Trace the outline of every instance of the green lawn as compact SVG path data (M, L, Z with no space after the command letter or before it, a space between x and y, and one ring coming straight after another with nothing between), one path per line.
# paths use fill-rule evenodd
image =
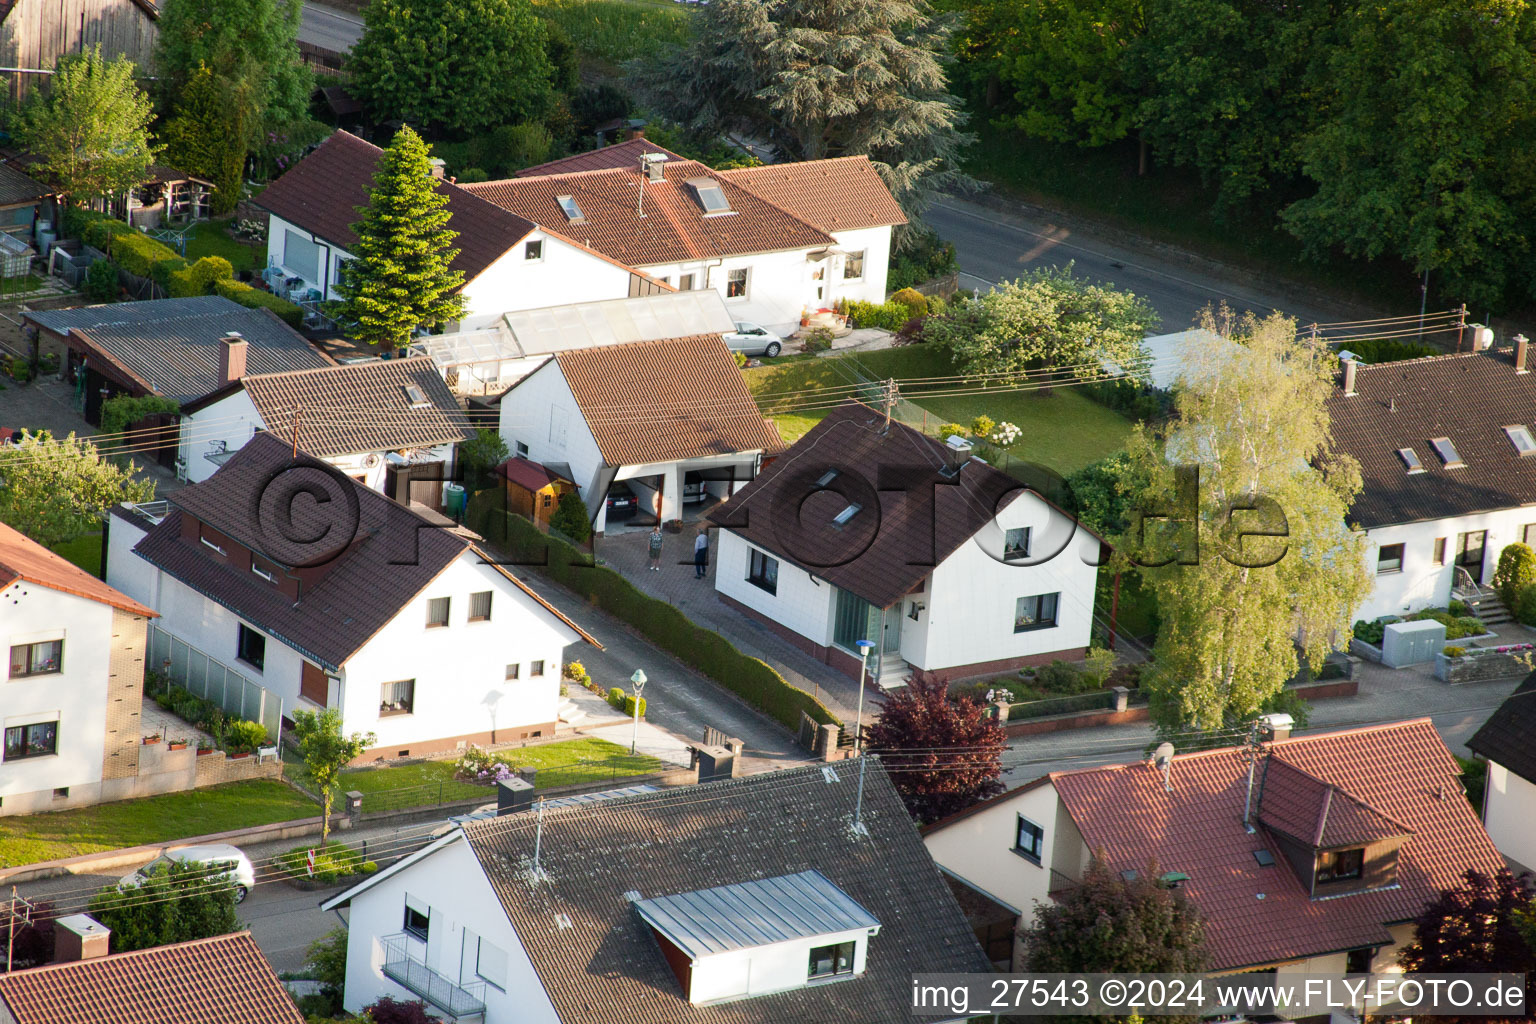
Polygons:
M262 779L37 815L0 817L0 868L166 841L315 816L320 812L313 802L278 779Z
M101 574L101 551L102 533L93 532L56 546L52 549L75 565L99 578Z
M494 787L462 782L454 778L455 761L428 761L346 771L340 787L341 792L356 791L364 793L363 810L371 811L480 799L490 802L495 799ZM537 787L543 788L588 782L602 782L661 771L663 762L644 755L630 756L627 747L597 738L584 738L502 752L516 765L538 768Z
M237 275L242 270L255 270L265 264L266 249L264 244L251 245L237 241L229 235L227 229L233 222L232 218L199 222L193 235L188 238L185 257L190 263L205 256L219 256L229 261Z
M0 294L21 294L30 292L40 289L47 283L45 279L35 274L30 274L0 279Z

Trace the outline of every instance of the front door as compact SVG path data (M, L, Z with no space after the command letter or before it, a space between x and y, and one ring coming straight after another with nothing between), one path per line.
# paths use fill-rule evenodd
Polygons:
M1455 564L1467 572L1474 583L1480 585L1483 581L1483 569L1486 531L1462 532L1458 537Z
M883 619L882 643L881 650L883 654L899 656L904 602L899 602L884 610Z

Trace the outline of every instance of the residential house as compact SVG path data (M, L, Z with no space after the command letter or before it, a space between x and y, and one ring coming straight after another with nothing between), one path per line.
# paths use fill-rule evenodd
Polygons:
M118 395L157 395L186 405L220 390L247 373L263 374L332 366L332 360L268 310L246 308L220 296L198 296L52 310L27 310L20 315L37 329L38 354L59 353L67 379L76 386L77 400L88 423L99 426L102 402ZM169 468L176 463L179 445L173 416L162 416L153 421L166 432L155 450L158 461ZM244 347L225 343L232 339L244 340Z
M432 507L440 507L443 482L455 480L455 445L475 436L469 422L432 361L426 358L375 360L265 374L241 373L250 345L243 337L224 341L227 351L220 368L232 379L220 389L182 406L179 456L188 481L202 482L258 431L270 431L372 488L404 502L413 498ZM411 486L413 472L423 478Z
M353 1011L382 997L427 999L445 1018L521 1024L782 1024L789 1021L889 1022L907 1018L912 975L919 972L979 972L988 968L956 903L934 867L883 768L872 758L860 768L811 766L472 821L322 905L326 910L350 906L345 1007Z
M359 760L454 751L466 743L484 744L553 735L560 705L559 681L564 649L578 639L597 642L444 519L421 514L362 485L335 468L304 454L294 459L289 441L258 432L209 479L172 493L168 505L116 508L109 522L107 579L159 613L163 630L281 700L285 709L338 708L346 732L373 732L377 743Z
M682 519L685 501L727 497L755 476L764 456L779 453L784 446L775 428L764 420L732 356L718 334L561 351L510 388L500 398L500 434L514 456L524 456L576 482L599 534L607 525L606 497L612 484L621 482L638 496L642 522L672 522Z
M575 483L556 472L524 457L520 456L506 460L496 468L496 475L502 480L506 495L506 506L509 511L527 518L540 527L547 526L563 495L570 492L580 493Z
M466 316L494 316L506 311L668 290L611 259L499 207L445 178L437 187L447 198L451 229L459 234L452 244L460 251L451 266L465 275L462 290ZM356 208L367 205L382 149L340 129L256 197L255 202L269 213L267 281L273 290L296 299L335 299L341 264L354 257L358 238L351 226L362 218Z
M870 676L882 686L903 685L910 677L952 679L996 674L1025 666L1081 658L1089 645L1100 539L1017 481L961 450L928 437L855 401L836 408L709 518L720 527L714 586L724 603L762 622L808 653L853 676L860 674L858 641L873 641Z
M833 307L839 299L884 302L892 229L907 219L867 157L851 157L719 172L637 138L598 151L539 166L508 180L466 184L464 188L525 220L565 236L679 290L712 289L722 294L735 320L753 322L783 334L795 330L805 312Z
M464 395L498 394L545 362L552 354L577 349L707 334L727 334L736 328L722 298L713 291L665 292L655 294L506 312L493 317L467 316L456 333L419 337L409 347L410 354L431 356L454 392Z
M8 93L14 107L53 69L58 57L78 53L98 43L105 57L127 56L142 68L150 65L158 30L159 5L151 0L14 0L0 5L0 65L12 70L8 73Z
M44 185L7 163L0 162L0 231L13 236L18 240L30 243L43 203L51 199L54 190Z
M1493 713L1466 745L1487 762L1486 786L1483 796L1483 823L1494 844L1506 858L1528 871L1536 862L1536 798L1536 673L1532 673Z
M1511 542L1536 543L1536 375L1528 372L1528 345L1521 337L1512 350L1490 350L1370 365L1348 360L1342 364L1339 389L1326 402L1336 446L1359 462L1364 485L1349 511L1349 522L1367 533L1369 566L1377 581L1372 593L1355 617L1369 619L1447 605L1455 592L1470 597L1490 581L1503 548Z
M54 922L62 962L0 975L0 1019L12 1024L160 1024L171 1019L180 1024L304 1024L304 1018L247 931L109 955L110 931L86 915L68 915Z
M0 759L0 814L24 814L130 796L139 771L141 703L147 624L158 613L0 522L0 598L6 609L0 617L0 648L8 653L2 705L4 744Z
M1095 855L1122 876L1151 871L1183 891L1202 914L1212 971L1381 972L1396 970L1396 953L1412 936L1412 920L1441 890L1458 886L1466 869L1495 873L1505 864L1460 788L1460 768L1427 718L1290 739L1286 717L1274 719L1251 772L1246 746L1200 751L1154 760L1050 774L926 828L925 841L939 867L963 885L1018 913L1021 928L1031 924L1035 910L1079 881Z

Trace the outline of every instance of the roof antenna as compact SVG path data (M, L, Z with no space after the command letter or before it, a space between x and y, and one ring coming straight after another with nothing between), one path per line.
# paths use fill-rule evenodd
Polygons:
M1260 723L1256 719L1251 726L1244 753L1248 763L1247 792L1243 819L1244 829L1247 834L1253 834L1257 831L1251 821L1251 816L1256 764L1261 750L1258 742Z
M892 413L898 397L897 386L895 379L888 379L885 383L885 392L883 401L885 418L882 433L888 433L891 423Z
M1155 749L1153 757L1154 763L1162 772L1165 791L1171 793L1173 790L1170 777L1171 763L1176 749L1171 743L1163 742Z
M542 832L542 826L544 817L545 799L541 796L538 801L536 835L532 874L532 881L536 885L544 876L540 860Z
M861 754L859 758L860 767L857 791L855 818L852 828L855 837L862 835L868 836L868 832L862 823L862 800L864 788L865 764L868 755Z

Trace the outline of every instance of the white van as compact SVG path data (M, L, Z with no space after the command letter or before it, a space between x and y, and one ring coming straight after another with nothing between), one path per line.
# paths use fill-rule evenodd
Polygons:
M141 887L151 875L174 864L207 867L210 871L209 877L224 877L235 884L235 903L242 902L255 884L255 870L248 857L235 846L226 844L209 844L170 850L123 879L118 885L118 889L129 889Z

